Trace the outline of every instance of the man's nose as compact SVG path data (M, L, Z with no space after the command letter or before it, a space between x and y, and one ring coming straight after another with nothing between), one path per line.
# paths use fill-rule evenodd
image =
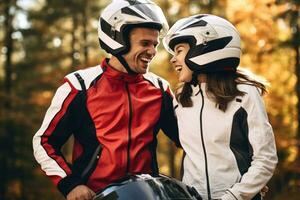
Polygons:
M157 50L155 46L154 46L150 46L147 51L147 53L154 56L155 54L156 56Z

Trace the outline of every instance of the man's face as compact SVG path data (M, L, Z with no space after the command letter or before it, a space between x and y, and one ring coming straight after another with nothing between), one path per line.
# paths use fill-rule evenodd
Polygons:
M154 29L146 28L135 28L129 33L129 38L131 46L130 51L126 54L124 56L125 59L132 70L137 73L142 74L146 73L148 70L149 65L151 61L155 55L157 51L157 47L159 43L159 31Z

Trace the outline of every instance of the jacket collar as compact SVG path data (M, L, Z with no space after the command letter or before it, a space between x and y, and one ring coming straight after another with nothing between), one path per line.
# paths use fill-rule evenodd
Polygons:
M105 76L109 77L108 78L122 81L130 83L137 82L143 80L143 75L141 74L130 75L130 74L123 72L121 72L117 70L108 64L109 63L109 59L107 58L103 60L101 66L104 72Z

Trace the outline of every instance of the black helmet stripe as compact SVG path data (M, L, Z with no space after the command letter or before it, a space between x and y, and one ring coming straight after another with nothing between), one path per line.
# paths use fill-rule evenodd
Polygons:
M152 10L146 6L144 5L146 4L138 4L133 7L137 8L139 10L144 14L154 21L160 21L160 19L158 19L156 13Z
M200 14L196 16L195 17L195 18L200 19L204 17L209 16L208 14Z
M130 5L135 5L137 3L141 3L137 0L127 0Z
M112 29L111 25L102 18L100 20L100 25L102 30L106 35L111 36L110 31L111 33L111 27Z
M221 49L222 49L234 38L231 36L227 36L229 37L225 37L218 39L206 42L206 44L204 44L196 45L192 52L191 53L191 57L195 57L203 54L215 51Z
M147 0L142 1L138 0L127 0L130 5L133 5L147 3L151 3L151 1Z
M130 5L134 5L136 2L136 0L127 0Z
M142 16L135 11L128 7L125 7L121 9L121 12L125 14L134 16L144 19L146 18Z
M120 41L119 39L121 38L121 34L120 32L116 30L113 33L112 30L112 26L102 18L101 17L100 22L102 29L102 31L108 36L113 39L114 39L118 41Z
M191 24L187 26L180 30L183 30L189 28L202 26L206 26L207 24L207 22L203 20L199 20L201 21L196 21L196 22Z

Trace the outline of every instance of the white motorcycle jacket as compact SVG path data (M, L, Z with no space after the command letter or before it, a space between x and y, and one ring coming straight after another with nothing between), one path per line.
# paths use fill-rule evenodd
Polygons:
M262 98L258 89L254 86L243 84L238 85L239 90L245 92L244 96L239 96L229 103L226 112L219 110L216 104L206 92L206 84L202 82L201 86L193 87L193 94L191 98L193 102L193 107L182 107L179 102L175 109L178 120L180 141L186 154L183 163L184 171L183 178L183 182L196 188L203 199L242 200L259 199L259 192L267 183L272 176L278 161L273 131L267 116Z

